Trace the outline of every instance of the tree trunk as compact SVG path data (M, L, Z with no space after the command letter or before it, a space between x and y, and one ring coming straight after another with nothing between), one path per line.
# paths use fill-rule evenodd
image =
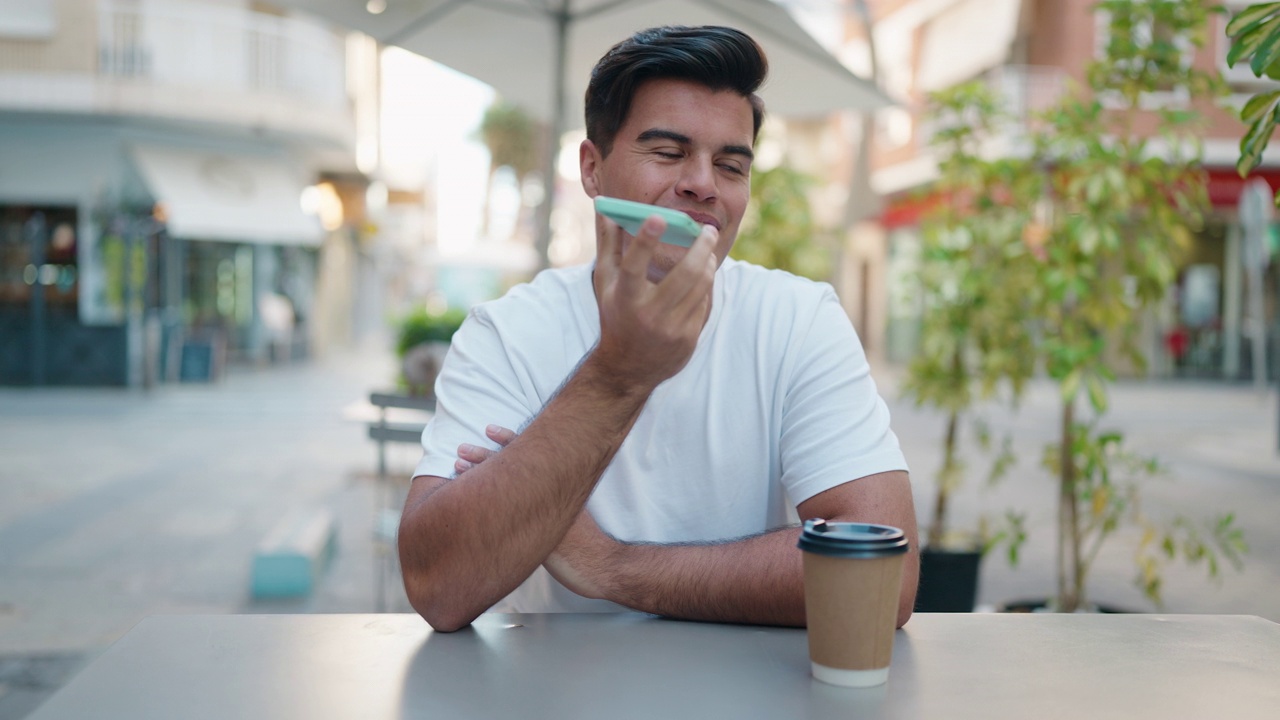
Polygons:
M851 231L861 222L878 214L880 201L870 183L871 167L870 156L874 145L875 127L875 111L867 111L859 114L859 133L857 153L853 163L843 217L832 253L831 276L832 284L838 289L844 288L845 257ZM853 12L857 15L866 37L871 82L878 84L880 76L879 60L876 47L873 22L866 0L854 0Z
M1058 612L1074 612L1081 604L1081 574L1077 494L1076 489L1076 471L1073 452L1074 436L1074 398L1064 401L1062 419L1059 508L1058 565Z
M498 166L491 162L488 170L485 190L482 202L481 222L479 234L481 238L486 238L489 232L490 221L492 186Z
M938 484L932 522L930 523L926 545L937 549L941 548L942 539L945 533L951 489L947 485L955 464L955 449L957 438L957 430L959 413L953 409L949 415L944 445L944 454L943 465Z

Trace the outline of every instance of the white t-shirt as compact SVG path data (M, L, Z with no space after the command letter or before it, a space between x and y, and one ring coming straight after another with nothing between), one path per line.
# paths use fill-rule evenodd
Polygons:
M727 258L715 276L712 310L688 365L656 388L586 505L602 529L620 540L664 543L719 541L756 534L795 522L795 505L825 490L871 474L908 469L854 329L830 286ZM599 318L589 265L541 272L531 283L515 287L502 298L476 306L454 338L436 385L438 410L423 432L424 455L414 474L451 477L459 443L493 446L483 431L488 423L519 430L531 421L599 339ZM494 610L510 612L584 611L621 609L615 604L578 597L540 568Z

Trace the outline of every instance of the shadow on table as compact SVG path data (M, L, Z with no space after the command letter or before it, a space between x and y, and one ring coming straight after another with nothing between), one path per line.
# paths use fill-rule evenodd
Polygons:
M403 680L402 717L476 717L637 718L730 717L753 718L911 718L914 706L909 688L895 689L894 674L909 676L912 653L906 637L899 635L890 683L876 688L850 689L827 685L811 679L804 630L679 622L639 615L605 621L589 616L566 616L550 621L544 616L516 619L498 615L482 617L471 627L452 634L430 633L409 663Z

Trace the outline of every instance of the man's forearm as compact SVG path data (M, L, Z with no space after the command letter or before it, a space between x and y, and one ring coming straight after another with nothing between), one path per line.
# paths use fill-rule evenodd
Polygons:
M719 544L685 545L625 544L616 550L614 567L606 583L607 598L633 609L681 619L770 625L803 626L805 622L802 558L796 546L799 528L784 528L759 535Z
M636 610L681 619L770 625L805 626L803 557L797 546L800 528L785 528L742 539L718 544L620 544L613 551L609 566L597 569L607 599ZM901 627L911 616L918 579L918 552L913 548L904 558L896 626ZM914 543L915 533L912 527L907 534Z
M615 386L587 361L519 437L494 457L456 479L410 494L402 522L399 543L406 588L413 606L437 629L461 628L516 587L533 572L562 539L642 409L648 393Z

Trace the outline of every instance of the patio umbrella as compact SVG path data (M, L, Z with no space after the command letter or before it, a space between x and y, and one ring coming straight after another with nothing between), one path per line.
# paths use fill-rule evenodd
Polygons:
M539 213L538 253L545 259L549 238L549 218L554 188L554 161L562 131L582 125L583 95L594 63L614 44L638 30L659 25L727 25L743 30L761 44L769 59L770 75L760 93L769 112L791 116L815 116L842 109L870 109L891 103L873 84L854 75L817 43L773 0L367 0L283 0L283 4L308 12L369 35L383 43L413 51L491 85L505 99L547 123L552 131L546 159L547 194Z

